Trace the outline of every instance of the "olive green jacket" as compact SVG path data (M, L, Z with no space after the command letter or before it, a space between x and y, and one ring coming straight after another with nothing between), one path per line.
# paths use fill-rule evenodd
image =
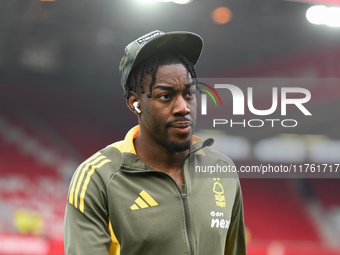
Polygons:
M242 255L246 254L242 196L239 180L234 173L224 173L222 177L211 174L198 173L196 166L203 171L203 166L223 167L234 165L230 159L206 146L210 141L204 142L196 138L188 156L183 163L184 188L180 189L171 177L144 164L137 156L133 144L133 139L140 133L138 125L128 132L124 141L117 142L107 147L95 154L79 166L72 179L69 190L65 215L64 232L65 255L111 255L115 254L128 255L220 255L224 254L233 255Z

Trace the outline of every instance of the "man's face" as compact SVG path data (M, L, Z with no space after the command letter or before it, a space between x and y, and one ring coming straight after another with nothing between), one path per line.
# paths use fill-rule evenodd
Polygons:
M196 86L192 84L192 80L188 73L187 69L182 64L160 65L156 74L156 79L152 88L152 97L148 99L149 87L151 80L151 75L144 75L143 84L145 93L141 95L141 104L142 112L140 116L140 125L146 135L155 142L168 148L170 152L178 152L188 150L191 143L191 139L194 128L196 116L196 95L195 97Z

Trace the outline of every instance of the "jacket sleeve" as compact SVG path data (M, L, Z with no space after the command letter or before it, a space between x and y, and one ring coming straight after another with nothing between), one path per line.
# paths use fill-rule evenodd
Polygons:
M64 246L66 255L91 255L95 254L106 255L110 254L111 234L110 236L109 218L107 204L106 187L101 177L96 170L96 166L89 163L83 163L76 171L71 181L67 201L64 223Z
M231 223L228 232L226 243L225 251L225 255L246 255L246 251L245 228L244 219L243 206L243 202L241 189L240 184L237 178L238 183L237 187L237 191L233 208Z

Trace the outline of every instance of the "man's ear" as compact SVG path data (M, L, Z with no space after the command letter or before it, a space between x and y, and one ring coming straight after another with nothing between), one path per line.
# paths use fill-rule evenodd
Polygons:
M127 105L130 110L137 115L139 115L140 114L142 110L141 111L140 101L140 97L137 93L133 92L130 92L128 98L126 100Z

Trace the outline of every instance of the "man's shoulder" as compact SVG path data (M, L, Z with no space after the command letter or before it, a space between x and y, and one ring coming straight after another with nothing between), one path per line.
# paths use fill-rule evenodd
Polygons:
M100 150L84 161L78 167L76 172L81 170L82 171L91 173L97 173L102 178L104 182L108 181L113 175L120 171L121 167L121 153L119 149L119 145L123 142L122 141L118 141Z
M78 166L78 167L74 173L70 183L68 199L69 203L82 212L88 208L87 205L92 203L97 200L103 199L104 194L106 194L106 188L108 184L114 175L120 171L121 167L121 154L119 150L114 147L109 147L109 146L94 154Z
M216 159L221 160L229 164L230 165L234 165L234 164L233 160L226 155L220 152L209 147L205 147L204 149L203 147L203 151L206 156L211 157Z

